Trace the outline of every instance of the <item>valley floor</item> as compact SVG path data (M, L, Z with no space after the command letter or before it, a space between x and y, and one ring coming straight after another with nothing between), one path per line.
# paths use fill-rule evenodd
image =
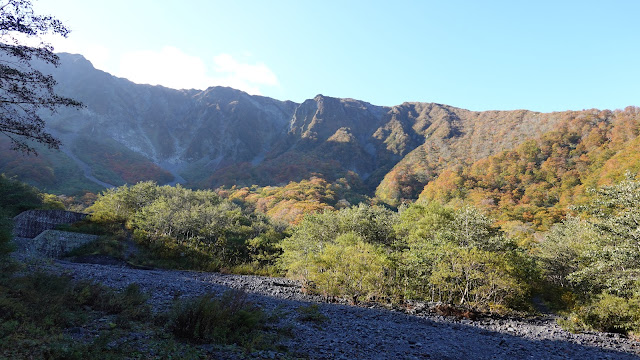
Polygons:
M268 311L277 311L280 325L290 327L293 336L282 341L291 354L310 359L634 359L640 358L640 342L617 335L600 333L572 334L561 329L551 317L528 320L516 319L486 319L474 322L440 317L426 312L414 315L384 309L322 303L321 298L302 294L300 284L288 279L182 271L133 269L123 266L56 261L44 266L48 271L69 275L76 279L91 279L119 290L134 282L151 295L149 301L156 312L166 310L175 298L195 296L209 292L219 293L231 288L246 290L250 299ZM318 310L328 318L325 322L301 321L298 309L317 302ZM249 358L280 358L283 354L271 352L251 354Z

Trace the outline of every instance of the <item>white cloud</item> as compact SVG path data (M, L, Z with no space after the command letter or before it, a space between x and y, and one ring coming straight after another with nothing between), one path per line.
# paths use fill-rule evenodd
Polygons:
M121 56L119 69L116 75L126 78L137 83L141 83L164 86L179 89L187 88L202 89L212 86L228 86L254 94L261 94L260 86L278 86L277 76L263 63L251 64L241 63L228 54L222 54L214 57L212 64L207 64L199 57L186 54L175 47L165 47L160 51L139 51L127 53Z
M229 54L224 53L213 57L211 62L205 62L199 57L187 54L174 47L167 46L158 51L144 50L129 52L118 56L99 44L79 42L70 37L66 39L60 36L44 35L42 40L53 45L55 52L64 52L81 54L89 60L97 68L117 76L126 78L136 83L158 85L178 89L205 89L212 86L226 86L241 90L250 94L261 95L261 87L267 86L271 87L280 85L276 76L264 63L256 63L252 64L241 62ZM21 41L33 46L38 45L40 40L21 37ZM244 53L243 58L251 58L251 53Z
M45 34L41 39L31 39L23 43L28 44L36 47L41 40L52 45L56 53L64 52L76 54L81 54L90 61L93 65L95 67L102 70L108 71L108 65L110 58L110 51L105 47L98 44L93 44L82 46L71 37L65 38L58 35Z
M0 42L14 43L13 38L20 44L35 47L39 47L45 44L49 44L53 46L54 52L59 53L64 52L76 54L81 54L90 61L97 68L103 70L108 71L108 64L110 57L110 52L106 47L96 44L91 44L87 46L83 46L72 39L53 34L47 34L40 36L28 36L23 33L11 33L9 36L0 38Z
M123 54L120 58L119 69L117 75L128 79L134 82L155 85L161 85L177 89L188 88L202 89L208 87L207 70L205 64L200 58L188 55L173 47L165 47L159 52L150 51L146 50L131 52Z
M279 84L274 73L265 65L261 63L255 65L243 64L238 62L230 54L222 54L214 57L215 69L218 73L228 73L230 77L249 82L259 84L269 85L274 86Z
M106 47L98 45L91 45L83 50L75 51L67 51L67 52L83 54L93 65L95 68L107 71L109 62L111 57L110 51Z

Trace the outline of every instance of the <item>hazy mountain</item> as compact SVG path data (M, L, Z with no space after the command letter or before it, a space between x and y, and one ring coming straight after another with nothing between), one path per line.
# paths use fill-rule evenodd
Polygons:
M552 129L562 122L565 113L540 113L522 110L476 112L434 103L405 103L391 107L376 106L360 100L335 98L319 95L300 104L247 94L231 88L213 87L206 90L175 90L162 87L136 84L96 69L80 55L61 54L61 67L50 70L57 80L59 93L83 102L87 106L81 111L64 110L48 119L49 128L65 142L64 155L43 151L41 160L21 160L19 168L10 160L17 156L0 150L0 171L16 175L47 190L57 192L79 191L84 187L89 190L108 184L117 185L150 179L163 183L183 182L193 186L214 187L221 185L279 185L320 174L329 181L356 173L370 191L385 201L394 204L403 198L417 198L424 186L445 168L457 164L469 164L515 146ZM64 183L77 176L85 177L71 188L65 188ZM43 181L41 172L34 170L48 166L47 181ZM53 161L52 156L67 159ZM58 169L63 161L66 170Z

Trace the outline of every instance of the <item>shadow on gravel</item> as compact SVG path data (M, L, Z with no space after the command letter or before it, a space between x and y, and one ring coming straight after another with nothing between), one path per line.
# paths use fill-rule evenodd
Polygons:
M166 270L141 270L115 265L86 264L58 261L57 266L75 278L92 279L111 287L122 288L135 282L152 295L150 301L156 309L166 308L175 297L188 297L201 295L205 293L222 293L230 288L247 291L250 300L260 305L267 311L278 314L281 326L291 326L293 337L282 341L291 353L314 359L582 359L640 359L640 343L610 334L571 334L561 330L553 322L508 320L485 320L474 323L465 323L437 317L409 315L401 312L318 302L320 298L301 294L299 285L289 279ZM300 317L300 308L309 307L309 303L318 303L317 313L327 318L320 323L306 321Z
M121 259L112 256L106 255L99 254L95 255L87 255L77 256L65 258L65 260L70 262L88 264L105 265L118 266L141 270L155 270L154 268L145 266L135 265L125 260Z
M451 320L438 320L385 310L356 308L343 305L321 304L321 310L330 320L322 329L304 328L296 330L297 337L291 341L294 346L307 350L311 358L329 359L334 358L381 359L590 359L640 359L640 344L606 334L590 334L576 335L567 333L550 324L532 325L515 321L506 321L502 324L488 325L496 328L491 329L477 325L456 323Z

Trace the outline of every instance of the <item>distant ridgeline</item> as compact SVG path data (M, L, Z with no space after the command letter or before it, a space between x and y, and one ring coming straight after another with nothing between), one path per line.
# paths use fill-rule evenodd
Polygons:
M0 138L0 171L55 194L78 194L101 191L104 182L117 186L151 179L159 184L179 182L193 188L216 188L220 186L285 186L291 182L321 178L332 184L340 184L392 206L421 198L449 200L459 198L489 208L514 206L513 212L526 221L534 220L536 208L568 203L565 189L600 183L617 164L632 170L640 169L638 146L629 145L639 135L640 108L630 107L623 110L590 110L543 113L524 110L476 112L436 103L408 102L394 106L378 106L360 100L334 98L322 95L297 103L250 95L230 88L214 87L204 90L177 90L133 83L96 69L80 55L61 54L61 67L49 70L57 81L60 94L82 101L87 107L81 111L62 110L47 120L48 127L64 144L63 153L40 149L41 157L17 157ZM484 178L486 168L497 181L487 183ZM424 191L426 185L437 180L436 184Z

